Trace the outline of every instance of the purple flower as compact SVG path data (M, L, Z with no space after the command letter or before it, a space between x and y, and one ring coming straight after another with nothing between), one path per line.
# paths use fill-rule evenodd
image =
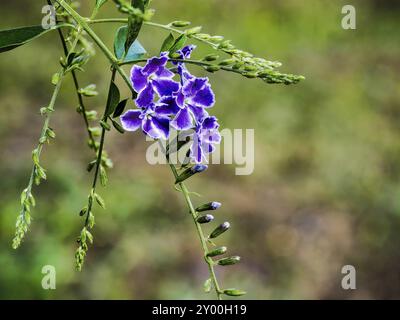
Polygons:
M190 149L190 155L193 160L197 163L201 163L203 160L206 161L206 154L212 153L215 149L215 144L219 144L221 141L221 137L219 131L218 132L219 125L217 122L217 118L213 116L204 118L196 127L193 137L193 143Z
M177 64L178 74L180 75L181 79L181 83L183 84L186 80L194 78L194 77L187 69L184 63L182 62L174 62L174 64ZM177 52L180 56L179 59L189 59L191 55L191 54L196 47L195 45L188 45L183 48Z
M154 139L168 139L169 135L169 124L170 120L168 116L163 112L158 109L166 107L163 104L159 105L153 103L145 109L137 110L128 110L120 117L121 123L123 127L126 131L135 131L141 127L143 132Z
M131 71L131 80L133 88L138 94L136 101L136 105L141 108L144 108L152 104L156 92L160 97L169 96L174 92L179 91L179 83L172 80L174 73L167 69L166 65L168 61L168 54L165 52L160 55L160 57L150 58L144 67L134 65Z
M199 78L193 77L190 79L186 80L184 84L176 94L176 103L180 109L173 120L171 121L171 125L178 130L186 130L193 127L193 119L196 125L209 115L205 109L213 106L215 102L215 97L207 78Z

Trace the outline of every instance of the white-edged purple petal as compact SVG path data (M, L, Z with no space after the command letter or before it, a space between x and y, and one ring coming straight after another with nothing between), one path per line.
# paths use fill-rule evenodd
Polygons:
M192 126L193 128L191 116L188 109L187 108L183 108L177 113L176 117L172 120L171 124L175 129L180 130L186 130L191 128Z
M168 59L167 55L162 55L159 57L154 57L148 60L148 61L142 70L143 74L148 76L152 74L157 72L160 68L165 67L166 63L167 63Z
M193 115L193 116L198 123L202 122L204 118L208 117L208 113L204 108L191 105L186 106L188 107L190 111Z
M201 128L204 129L209 129L209 130L213 129L217 129L219 126L218 121L217 123L217 118L215 116L211 116L206 118L202 121Z
M149 136L154 139L167 139L169 135L169 120L165 118L148 117L143 121L142 126L142 130Z
M207 84L200 90L195 93L190 100L194 105L202 107L209 108L213 106L215 102L215 96L209 84Z
M144 89L148 81L147 76L142 73L143 68L139 66L136 65L132 67L131 72L131 81L133 89L137 92L139 92Z
M177 91L178 91L180 86L179 83L169 79L153 79L152 82L154 88L157 93L160 97L173 95L172 94Z
M173 78L175 74L171 71L168 69L164 67L161 67L156 71L155 75L156 74L158 78Z
M206 132L202 132L202 135L201 139L203 142L215 144L219 144L221 141L221 136L218 130L214 129L215 130L207 130Z
M121 123L124 130L129 131L135 131L141 126L142 122L140 115L143 113L139 110L128 110L120 117Z
M194 140L190 148L190 156L195 162L196 163L201 163L205 158L203 150L201 146L201 142L197 137L195 134Z
M146 108L152 104L153 103L155 92L150 82L138 95L137 99L135 101L137 106L141 108Z
M162 97L157 105L155 109L155 112L157 115L164 116L174 115L178 113L180 109L177 104L176 102L176 98L172 96L168 96L166 97Z
M198 91L199 91L208 83L208 79L206 78L193 78L189 80L184 84L182 91L186 98L187 97L192 97L196 95Z

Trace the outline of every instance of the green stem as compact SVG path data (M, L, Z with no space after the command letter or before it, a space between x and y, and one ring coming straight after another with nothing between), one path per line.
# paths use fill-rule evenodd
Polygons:
M89 137L90 143L90 144L95 150L96 152L96 145L94 137L92 133L89 129L90 126L89 123L86 112L86 108L84 102L82 94L79 91L80 87L78 79L75 70L72 70L71 73L73 79L75 90L79 104L81 114L82 114L87 132ZM65 57L68 57L69 51L66 42L65 38L61 29L59 27L58 31L59 37L62 44L63 49ZM78 38L80 34L80 32L78 32L77 37ZM51 4L51 1L48 1L49 4Z
M91 24L108 23L127 23L128 19L126 18L110 18L106 19L87 19L87 22ZM150 26L156 27L173 32L179 34L183 34L186 32L170 26L148 21L145 21L144 24ZM217 49L218 45L210 41L203 39L200 38L195 35L190 35L190 37L206 44L212 47L212 48Z
M197 222L198 215L195 209L191 200L189 191L184 183L181 182L177 184L181 190L183 194L191 215L193 219L201 244L203 250L204 258L208 266L210 277L217 295L218 300L222 300L222 296L223 292L220 288L215 272L214 268L214 264L213 260L209 257L207 255L208 252L207 239L204 235L201 225ZM170 167L175 179L178 177L178 172L173 164L169 164Z
M32 168L28 184L23 193L25 194L24 199L22 199L22 207L19 216L17 220L17 226L12 246L16 250L20 245L27 231L30 224L30 216L27 220L27 215L29 212L29 206L26 206L25 201L33 197L32 192L33 185L38 174L38 170L45 170L39 166L39 162L35 162ZM50 102L46 109L45 120L41 132L38 144L36 148L36 155L37 161L39 161L43 146L47 140L50 120L51 114L54 110L55 103L59 94L64 76L65 76L65 72L64 68L59 71L59 78L57 83L54 89Z
M86 19L80 15L74 10L63 0L56 0L65 11L70 14L75 21L82 27L98 46L105 56L107 57L111 64L121 76L131 91L132 87L129 79L122 68L118 65L119 61L92 29L89 26Z

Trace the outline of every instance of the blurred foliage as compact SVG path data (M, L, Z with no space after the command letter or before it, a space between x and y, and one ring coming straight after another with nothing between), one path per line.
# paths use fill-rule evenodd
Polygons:
M218 221L230 220L233 228L223 238L231 253L242 255L243 262L228 269L217 268L224 287L238 286L248 292L247 298L261 299L364 298L400 298L400 115L400 44L395 34L400 28L399 1L351 1L357 7L357 30L343 30L341 8L349 1L307 0L253 0L245 3L239 0L175 1L154 0L152 4L157 11L154 20L162 22L183 19L205 26L204 32L224 35L238 46L269 59L283 61L282 71L304 74L307 80L296 86L268 86L260 81L245 81L239 76L220 73L210 76L217 98L215 111L224 128L254 128L256 139L256 163L254 175L236 177L233 165L212 165L208 172L190 182L190 188L203 194L199 202L218 200L224 205L216 215ZM42 120L37 110L48 103L51 90L50 77L57 69L61 49L55 32L14 51L0 55L0 191L0 298L78 299L214 298L201 290L207 273L196 234L181 197L173 188L171 174L165 166L150 166L145 160L146 143L142 134L111 134L106 138L107 149L115 163L108 187L100 192L107 202L107 211L97 210L97 224L94 230L95 244L81 273L74 272L73 259L76 238L82 223L77 214L85 202L91 179L85 168L92 155L86 144L86 136L81 117L74 111L77 105L71 81L67 81L56 107L52 125L57 134L56 142L45 148L43 159L48 170L48 180L36 192L37 206L33 212L32 228L19 251L11 250L11 240L19 207L19 195L27 180L30 169L30 151L39 134ZM1 28L34 24L41 20L41 1L3 2ZM87 72L80 75L82 86L95 81L101 94L87 102L100 111L104 103L109 75L106 59L100 54L86 66ZM145 26L139 39L150 53L157 53L166 32ZM348 263L357 268L357 291L341 290L341 267ZM48 291L41 289L42 267L49 264L57 269L57 290ZM96 30L111 44L116 25L96 26ZM103 7L101 17L118 16L111 2ZM84 1L83 11L88 13L93 1ZM206 48L200 47L196 55L208 52ZM191 69L201 76L204 71Z

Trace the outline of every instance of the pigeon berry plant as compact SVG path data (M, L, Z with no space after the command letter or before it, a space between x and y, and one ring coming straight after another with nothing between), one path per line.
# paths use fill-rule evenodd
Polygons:
M107 171L114 166L105 149L106 135L113 128L121 133L141 130L148 136L166 146L163 150L173 175L175 187L183 196L193 220L202 248L202 254L209 269L209 279L205 281L204 288L208 292L214 289L218 299L226 296L240 296L246 292L236 289L223 289L218 282L215 271L215 266L228 266L240 262L240 256L224 256L228 249L213 242L231 227L228 221L220 224L207 236L201 225L212 223L215 217L210 212L220 209L221 203L214 201L196 206L185 183L188 179L207 170L206 159L208 154L212 153L221 140L218 120L211 112L217 101L208 78L196 76L186 67L190 64L212 73L222 70L241 75L247 78L256 78L269 84L295 84L304 77L279 72L280 63L266 60L239 49L223 37L201 33L201 27L190 27L190 21L175 21L168 24L161 24L151 21L155 10L149 8L149 0L112 0L119 12L125 14L127 18L116 18L96 19L97 13L108 0L93 0L93 11L89 18L78 13L79 1L63 0L48 0L46 4L54 7L56 24L47 29L42 26L32 26L0 31L0 52L6 52L24 44L46 33L56 31L64 54L60 59L60 69L51 78L54 88L49 104L39 110L45 121L37 145L32 152L33 165L28 183L21 195L21 209L16 222L16 231L11 245L16 249L20 246L31 224L31 210L35 206L34 187L46 179L46 170L40 162L44 146L56 137L50 122L61 87L69 74L72 78L78 103L77 111L82 117L82 122L86 129L89 148L93 150L93 158L86 169L94 175L86 202L79 214L83 220L83 225L78 237L78 246L75 256L77 270L82 269L89 247L93 242L92 230L95 224L96 205L105 208L105 203L98 191L98 184L105 186L108 182ZM96 86L92 84L81 86L78 75L95 53L93 43L108 60L111 72L107 98L102 116L98 118L96 111L87 109L87 103L90 97L97 95ZM155 28L168 33L158 52L150 56L137 39L143 27ZM109 49L93 29L96 24L123 24L116 31L113 50ZM190 58L196 47L191 41L209 48L211 52L199 60ZM170 161L170 155L183 151L182 146L189 145L184 162L176 164ZM114 79L120 77L133 95L123 99ZM172 127L179 135L184 134L185 140L169 144ZM134 99L135 109L125 110L129 99ZM126 70L130 65L130 76Z

